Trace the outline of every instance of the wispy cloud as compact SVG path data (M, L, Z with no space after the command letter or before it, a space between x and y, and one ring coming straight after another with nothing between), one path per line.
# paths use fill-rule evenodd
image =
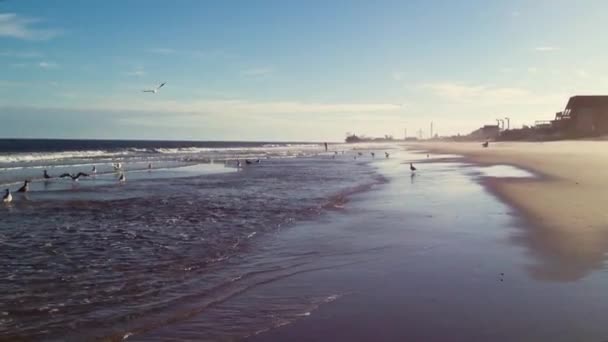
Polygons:
M589 73L586 70L582 69L578 69L574 71L579 78L587 78L589 77Z
M495 108L509 106L534 106L538 105L549 106L561 106L564 98L568 99L568 93L537 93L524 88L512 87L504 87L492 85L459 83L455 82L438 82L440 83L423 84L419 88L431 91L431 93L445 101L450 106L454 109L456 105L462 105L461 110L479 110L479 108Z
M142 68L138 68L136 69L125 73L125 75L135 77L141 77L146 75L148 73Z
M391 78L396 81L402 81L404 78L405 74L403 72L395 71L391 73Z
M117 98L113 99L104 98L97 103L91 103L85 107L71 108L81 110L98 110L118 112L125 112L129 111L173 114L191 114L195 115L210 114L221 114L258 115L262 117L266 115L311 114L338 114L373 113L399 111L403 109L402 105L387 103L322 103L291 101L273 101L263 102L237 99L229 100L204 100L186 101L142 99L138 100Z
M552 46L538 46L533 49L537 52L551 52L558 51L559 49L558 47Z
M22 58L26 59L33 58L38 58L42 57L42 54L38 52L32 51L23 51L3 50L5 51L0 51L0 57L7 57Z
M56 63L47 61L42 61L38 63L38 67L39 67L43 69L52 69L57 68L60 66Z
M173 49L169 48L150 48L152 49L148 49L148 52L156 54L165 55L175 54L177 51Z
M36 24L40 23L41 19L20 16L14 13L0 13L0 37L6 37L25 40L48 40L60 34L60 30L44 28L35 28Z
M213 59L232 59L236 57L236 55L222 50L183 50L165 47L157 47L153 48L150 48L146 50L149 53L168 56L169 55L174 55L186 57L190 58Z
M274 73L275 72L273 68L269 67L260 67L256 68L252 68L248 69L242 71L241 74L245 76L254 77L266 76Z
M428 89L438 96L452 101L469 103L482 101L485 102L493 102L498 104L512 101L530 95L528 91L520 88L508 87L498 87L483 85L472 85L449 82L441 82L437 83L425 84L421 86L424 89Z

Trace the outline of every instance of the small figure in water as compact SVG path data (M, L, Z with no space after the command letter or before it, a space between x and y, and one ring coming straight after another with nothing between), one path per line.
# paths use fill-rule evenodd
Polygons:
M326 153L328 150L328 145L325 141L324 146Z
M390 155L389 154L388 152L385 152L385 157L388 159Z
M27 179L24 183L24 185L20 188L19 188L17 192L28 192L29 190L29 185L30 181L28 180Z
M6 189L6 192L4 196L3 197L3 201L4 203L8 203L12 202L12 196L10 190L11 189Z
M371 154L372 158L375 158L375 153L373 152L369 153Z

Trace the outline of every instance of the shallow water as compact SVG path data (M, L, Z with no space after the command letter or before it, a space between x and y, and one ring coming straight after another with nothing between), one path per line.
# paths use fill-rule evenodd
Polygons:
M352 162L350 156L334 159L329 155L295 158L272 158L236 169L233 163L200 164L189 161L185 167L181 160L166 160L163 169L157 163L152 171L139 170L126 163L128 182L119 185L116 173L108 172L76 182L60 179L33 182L31 191L25 194L14 193L14 203L0 206L0 280L0 337L8 339L15 338L77 340L106 337L160 325L162 321L173 320L191 310L199 310L214 302L230 296L261 276L289 266L277 264L269 268L264 264L244 262L241 255L265 247L254 243L257 239L297 222L312 220L328 210L334 210L344 204L350 194L366 190L370 185L383 181L366 162Z

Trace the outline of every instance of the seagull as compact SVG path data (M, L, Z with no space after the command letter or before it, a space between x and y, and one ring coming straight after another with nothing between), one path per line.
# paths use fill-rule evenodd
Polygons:
M143 92L147 92L156 94L160 89L161 88L167 83L165 82L162 83L157 87L153 89L147 89L141 91Z
M385 152L385 157L388 159L390 155L389 154L388 152Z
M113 167L115 171L121 170L122 168L122 164L120 163L117 163L113 164Z
M87 177L91 176L89 174L82 172L77 173L79 174L73 175L69 173L65 173L59 176L60 178L64 178L69 177L74 181L78 181L81 176Z
M96 174L97 172L96 166L93 166L91 172L92 174Z
M413 172L417 171L416 170L416 168L412 165L414 164L410 163L410 170Z
M372 158L375 158L375 153L373 152L369 153L371 154Z
M6 189L6 192L2 199L3 203L8 203L12 202L12 196L10 190L11 189Z
M126 182L126 177L124 173L122 173L119 179L119 182L122 183Z
M19 188L17 192L28 192L29 190L29 185L30 181L28 180L27 179L24 183L24 185L20 188Z
M248 166L249 165L253 163L249 160L247 159L246 158L245 162Z
M485 149L486 148L489 146L489 142L488 141L484 141L486 142L482 143L482 145Z
M48 179L52 178L47 172L47 170L44 170L43 173L43 177L44 179Z
M261 161L262 160L258 159L257 158L256 163L260 164L258 163L261 163Z
M152 168L152 163L149 163L148 165L148 169L151 170Z

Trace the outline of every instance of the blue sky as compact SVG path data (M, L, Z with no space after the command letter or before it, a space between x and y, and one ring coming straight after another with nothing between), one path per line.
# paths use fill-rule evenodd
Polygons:
M431 120L440 134L464 133L508 115L514 127L549 118L564 107L569 96L580 94L606 94L608 85L608 49L603 39L608 23L603 16L608 10L608 2L550 0L528 1L202 1L194 0L64 1L8 0L0 2L0 137L103 138L225 140L342 140L345 132L402 136L405 127L410 135L421 128L428 135ZM140 92L165 80L167 84L157 95Z

